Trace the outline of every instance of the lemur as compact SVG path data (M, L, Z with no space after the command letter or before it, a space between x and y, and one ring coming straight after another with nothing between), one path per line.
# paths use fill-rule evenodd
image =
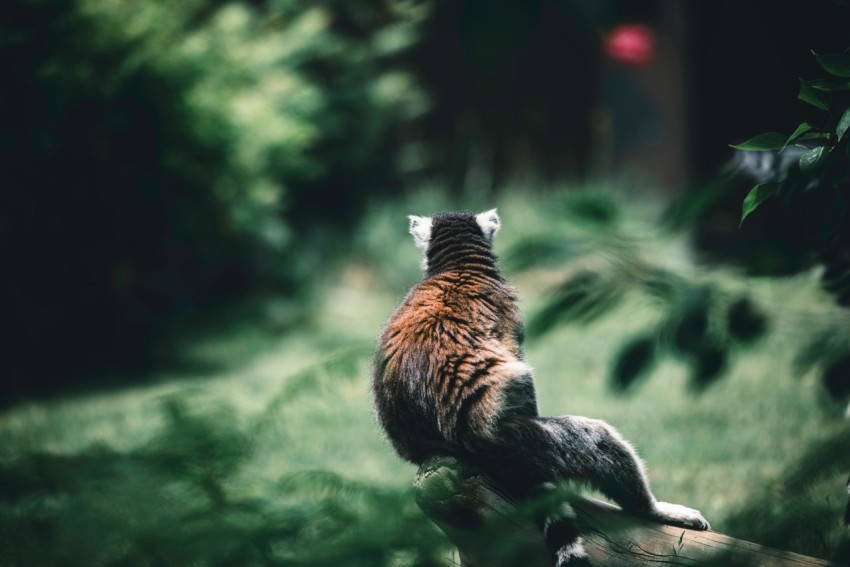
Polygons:
M430 456L450 456L478 465L493 478L526 494L545 484L573 481L591 486L619 504L627 512L665 522L706 530L711 526L697 510L655 500L642 465L633 448L606 422L577 416L545 417L539 416L531 367L526 363L523 348L523 321L517 306L517 294L502 276L491 246L501 223L495 209L478 214L444 213L431 217L409 216L409 230L417 247L424 251L424 277L409 293L388 321L380 336L373 366L372 388L377 417L393 447L402 458L418 465ZM544 534L558 566L587 557L576 531L559 529L561 541L553 542L544 525Z

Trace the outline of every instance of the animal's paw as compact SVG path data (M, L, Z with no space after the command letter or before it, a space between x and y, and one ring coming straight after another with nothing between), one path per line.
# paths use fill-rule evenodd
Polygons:
M710 524L704 518L698 510L679 505L663 502L656 502L652 517L664 523L681 525L699 530L710 530Z
M576 567L589 565L586 551L583 546L583 539L579 537L569 544L564 545L558 548L556 552L556 567Z

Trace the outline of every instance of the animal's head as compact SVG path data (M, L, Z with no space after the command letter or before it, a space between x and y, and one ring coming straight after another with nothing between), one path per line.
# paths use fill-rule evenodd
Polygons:
M441 251L448 245L452 243L468 243L491 248L493 240L500 227L500 219L495 208L478 214L466 213L442 213L429 217L423 216L409 215L409 232L413 237L415 245L423 251L423 270L427 272L432 253Z

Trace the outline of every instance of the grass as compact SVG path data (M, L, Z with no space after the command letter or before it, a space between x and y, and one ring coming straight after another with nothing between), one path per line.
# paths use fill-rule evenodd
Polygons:
M0 413L0 478L6 486L0 495L0 563L37 562L43 564L154 564L217 563L311 565L441 565L451 561L450 546L418 511L409 497L414 468L397 460L372 418L368 386L370 349L385 319L418 275L419 255L406 233L406 215L461 208L481 211L494 205L475 195L452 202L439 191L423 191L394 203L376 203L350 238L351 255L316 278L315 307L300 329L281 334L270 330L287 306L269 301L252 324L189 345L194 358L210 362L202 374L163 373L153 384L18 405ZM659 203L628 198L629 186L611 183L563 194L507 193L497 201L504 225L495 250L515 267L509 272L529 316L546 309L552 292L579 269L620 270L636 258L700 285L710 283L720 301L745 292L766 312L771 330L752 346L729 346L725 376L697 390L686 358L665 354L634 387L619 393L610 387L611 365L625 341L662 324L670 307L632 286L593 320L561 324L528 342L527 355L535 370L543 414L580 414L606 419L634 443L647 463L653 488L660 499L699 508L718 531L813 555L830 556L845 538L838 523L846 496L843 485L850 462L843 456L805 470L806 456L823 443L848 432L839 408L823 395L816 368L800 374L793 361L808 339L828 324L846 328L847 320L819 290L814 272L785 280L750 279L727 269L694 266L684 236L657 229ZM543 241L556 244L528 262L514 252ZM806 522L794 517L794 507L811 511Z

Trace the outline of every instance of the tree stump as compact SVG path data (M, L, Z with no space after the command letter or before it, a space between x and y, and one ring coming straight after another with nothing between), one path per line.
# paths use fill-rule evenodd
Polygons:
M491 480L477 468L446 457L428 459L420 468L414 484L415 497L420 507L448 536L458 548L462 567L552 567L553 562L529 504L521 502ZM828 561L770 548L713 532L699 531L657 523L647 519L629 515L614 506L592 499L573 496L568 499L577 514L577 521L591 565L611 567L649 565L787 566L830 566Z

